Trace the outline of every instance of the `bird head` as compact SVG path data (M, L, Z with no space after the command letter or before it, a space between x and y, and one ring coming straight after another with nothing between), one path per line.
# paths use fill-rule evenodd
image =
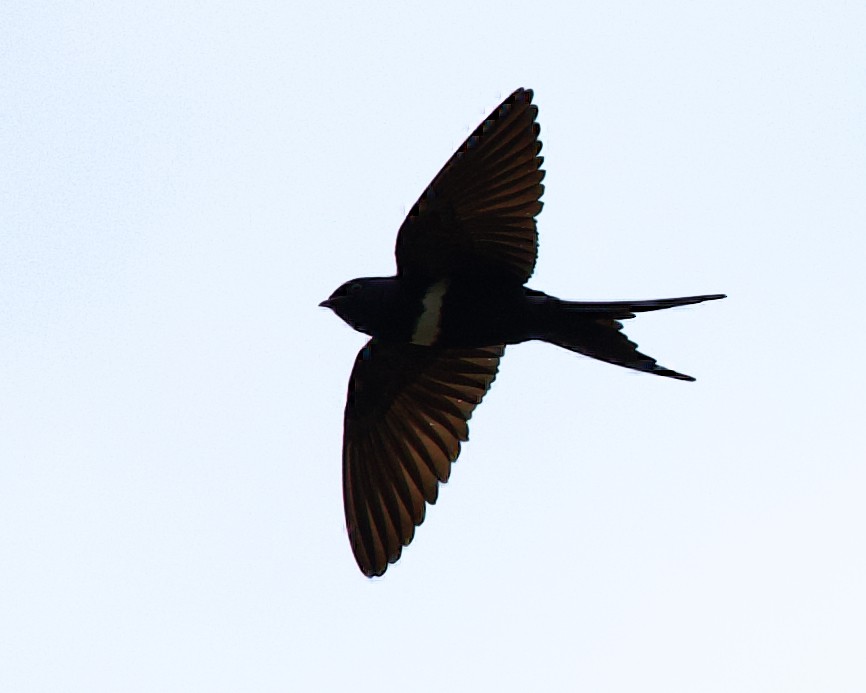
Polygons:
M329 308L354 329L372 336L386 309L388 290L393 282L391 278L357 278L344 283L333 292L329 298L321 302L319 306Z

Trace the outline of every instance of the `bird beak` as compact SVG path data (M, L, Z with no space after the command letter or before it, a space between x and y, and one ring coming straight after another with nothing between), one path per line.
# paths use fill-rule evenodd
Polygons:
M319 307L332 308L332 303L330 298L318 303Z

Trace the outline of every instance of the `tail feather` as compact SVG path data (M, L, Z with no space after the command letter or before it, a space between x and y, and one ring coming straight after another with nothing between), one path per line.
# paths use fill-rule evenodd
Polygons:
M608 302L600 303L555 301L555 315L542 339L562 347L616 365L657 375L687 381L695 381L694 377L660 366L655 359L638 351L637 344L629 340L623 332L621 320L635 317L636 313L658 310L725 298L720 294L656 300Z
M694 304L706 301L726 298L725 294L714 294L686 297L633 301L597 302L563 302L569 309L587 313L603 313L621 319L631 318L636 313L653 311Z

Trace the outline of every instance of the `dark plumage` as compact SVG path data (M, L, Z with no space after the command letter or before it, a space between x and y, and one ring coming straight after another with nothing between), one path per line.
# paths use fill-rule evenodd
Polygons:
M381 575L399 556L424 518L426 503L436 502L439 482L445 482L468 434L467 422L493 381L506 345L538 339L614 364L684 381L694 378L660 366L623 335L621 321L643 312L725 298L719 294L641 301L595 302L564 301L524 286L534 270L537 254L536 220L543 190L537 110L530 90L517 89L477 128L432 181L400 227L396 245L397 273L394 277L356 279L343 284L321 305L330 308L351 326L373 337L358 355L350 378L344 422L343 467L344 506L352 549L361 570L368 576Z

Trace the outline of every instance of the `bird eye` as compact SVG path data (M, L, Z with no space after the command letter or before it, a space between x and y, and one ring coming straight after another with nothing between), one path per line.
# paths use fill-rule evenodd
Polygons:
M358 282L352 283L349 288L349 293L352 295L358 294L361 291L362 287L361 283Z

